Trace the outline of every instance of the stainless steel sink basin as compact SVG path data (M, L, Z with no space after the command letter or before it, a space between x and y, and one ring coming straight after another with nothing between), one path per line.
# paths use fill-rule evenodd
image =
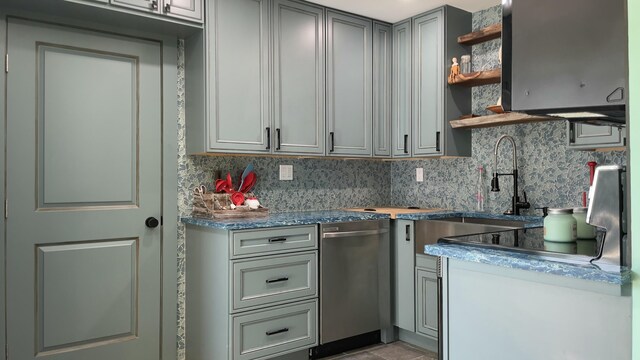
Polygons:
M450 218L437 219L440 221L445 221L462 223L479 224L491 225L496 226L511 227L521 229L519 228L524 228L527 222L523 221L502 219L477 218L469 217L452 217Z
M527 222L514 220L465 217L450 217L439 219L415 221L415 252L418 254L424 254L424 245L437 243L440 238L452 236L480 234L520 229L524 228Z

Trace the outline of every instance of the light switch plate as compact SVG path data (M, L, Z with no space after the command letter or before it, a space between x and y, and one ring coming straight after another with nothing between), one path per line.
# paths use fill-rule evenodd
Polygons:
M416 181L419 182L423 182L424 180L424 169L422 168L416 168Z
M293 180L293 165L280 165L279 170L279 180L282 180L289 181Z

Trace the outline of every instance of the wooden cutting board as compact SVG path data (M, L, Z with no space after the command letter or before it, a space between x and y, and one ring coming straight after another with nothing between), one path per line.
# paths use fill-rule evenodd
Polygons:
M377 211L365 211L364 208L348 208L343 210L351 211L379 213L385 214L389 214L391 219L396 219L397 214L408 214L417 213L436 212L445 210L446 209L434 208L408 209L405 207L367 207L367 209L374 209Z

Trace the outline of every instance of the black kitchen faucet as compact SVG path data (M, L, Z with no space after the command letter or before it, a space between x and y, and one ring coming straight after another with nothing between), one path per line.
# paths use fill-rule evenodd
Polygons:
M512 208L504 212L505 215L520 215L520 209L527 209L531 206L527 199L526 191L524 194L524 201L521 203L518 193L518 172L517 168L516 145L514 139L508 135L503 135L497 140L494 151L494 171L491 183L491 192L500 192L498 176L513 176L513 191L514 195L512 198ZM513 149L513 169L512 173L498 173L497 166L497 158L499 145L503 139L507 139L512 143Z

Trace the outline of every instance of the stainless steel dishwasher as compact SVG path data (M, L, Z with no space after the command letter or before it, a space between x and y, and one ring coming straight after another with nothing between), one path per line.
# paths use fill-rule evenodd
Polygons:
M320 228L320 320L319 325L320 345L389 327L391 322L390 257L389 220L369 220L352 222L323 224Z

